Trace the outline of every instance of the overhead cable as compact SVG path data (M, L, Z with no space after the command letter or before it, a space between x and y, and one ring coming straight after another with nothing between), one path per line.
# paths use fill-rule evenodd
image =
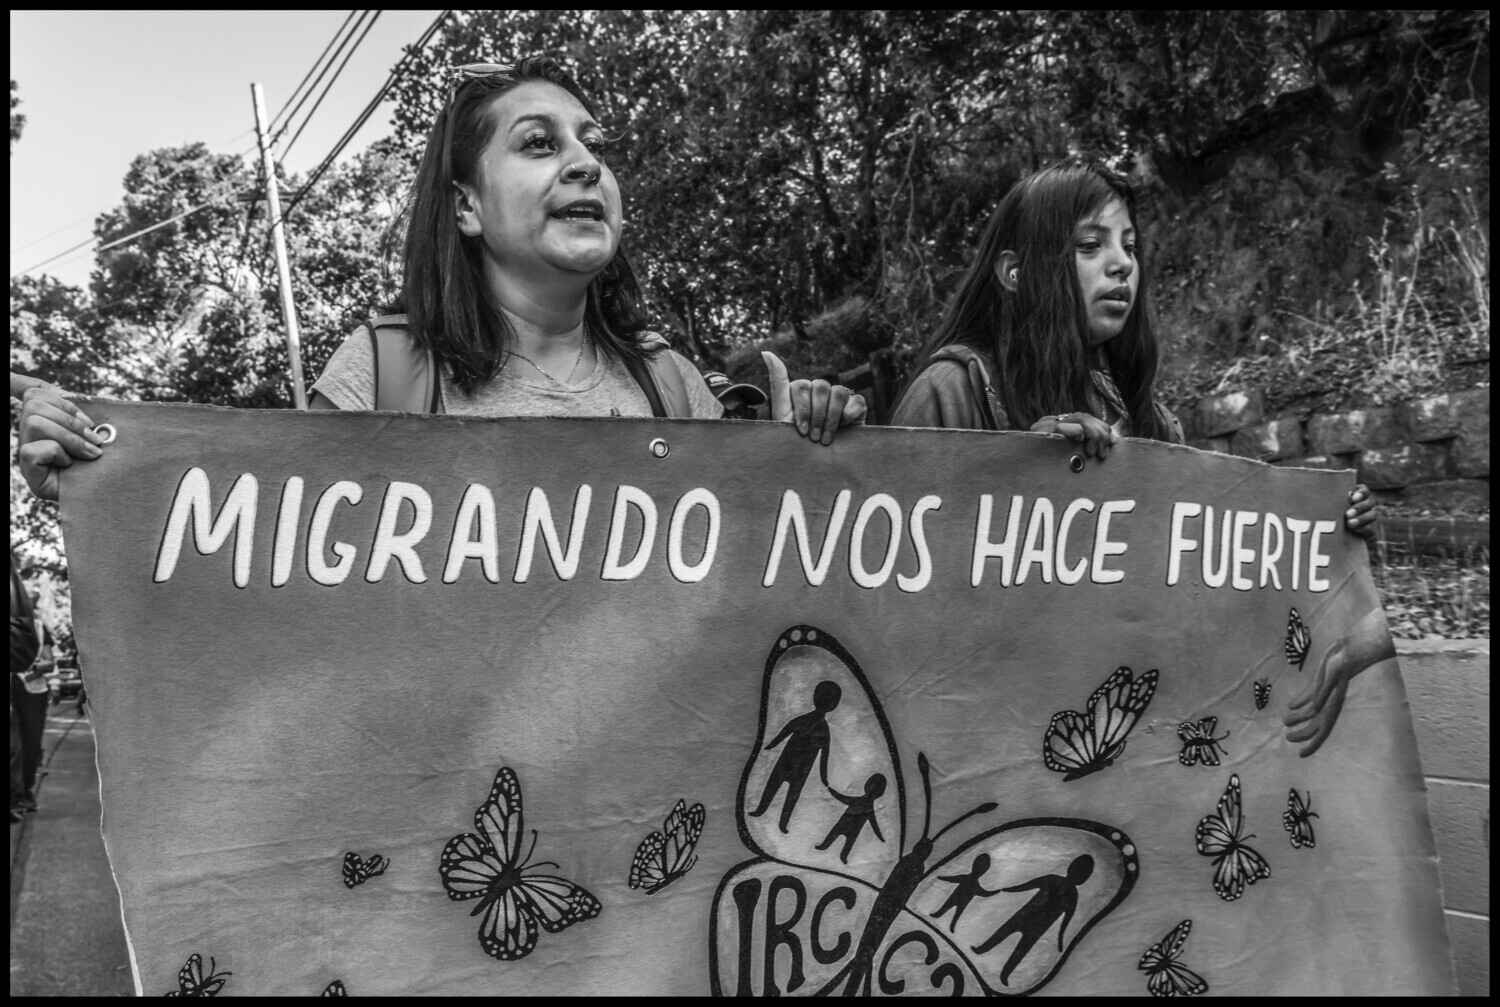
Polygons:
M412 62L450 14L452 10L442 10L417 42L405 52L402 59L391 71L386 81L355 121L313 171L305 182L282 210L281 219L283 223L301 199L305 197L338 155L360 130L401 76L408 64Z
M296 86L268 125L267 130L274 129L287 113L288 109L297 98L305 86L343 33L344 29L358 12L351 10L342 23L302 79Z
M289 152L329 93L351 58L377 21L381 12L375 11L364 27L363 32L349 49L342 62L292 137L280 150L280 158L285 159Z
M273 130L271 126L267 126L266 131L273 146L285 134L305 103L312 97L325 77L348 47L355 34L363 24L370 12L355 12L358 16L357 20L330 55L317 76L279 125Z

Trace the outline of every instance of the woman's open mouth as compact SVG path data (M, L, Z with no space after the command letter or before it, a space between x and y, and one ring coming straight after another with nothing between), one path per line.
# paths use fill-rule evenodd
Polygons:
M604 206L599 200L580 200L569 204L553 212L551 216L555 218L565 220L602 222L604 218Z

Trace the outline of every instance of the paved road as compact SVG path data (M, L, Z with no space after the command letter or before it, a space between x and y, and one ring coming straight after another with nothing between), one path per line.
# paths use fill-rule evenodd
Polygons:
M38 811L11 827L10 927L10 995L134 995L129 959L119 913L118 898L99 831L100 810L92 731L86 718L78 717L72 702L51 708L44 740L44 775L38 783Z

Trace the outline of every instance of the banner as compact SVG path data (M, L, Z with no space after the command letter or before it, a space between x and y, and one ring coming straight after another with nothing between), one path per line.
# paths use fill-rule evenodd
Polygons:
M1389 644L1362 542L1341 528L1351 474L1290 470L1153 442L1125 441L1101 464L1044 435L870 428L845 431L830 449L806 443L786 425L748 422L467 418L232 410L88 400L85 409L118 432L103 458L64 472L62 512L79 646L93 707L107 851L117 880L138 990L148 995L601 994L1426 994L1455 992L1421 771L1397 662L1358 659ZM1312 708L1327 740L1308 756L1283 719Z

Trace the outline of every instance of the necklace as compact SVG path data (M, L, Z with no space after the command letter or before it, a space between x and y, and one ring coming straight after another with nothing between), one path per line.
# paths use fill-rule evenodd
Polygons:
M561 387L572 390L568 383L573 377L581 362L582 354L587 341L581 337L577 353L571 368L567 373L566 379L560 379L533 360L515 350L510 350L510 355L518 358L530 365L538 372Z

